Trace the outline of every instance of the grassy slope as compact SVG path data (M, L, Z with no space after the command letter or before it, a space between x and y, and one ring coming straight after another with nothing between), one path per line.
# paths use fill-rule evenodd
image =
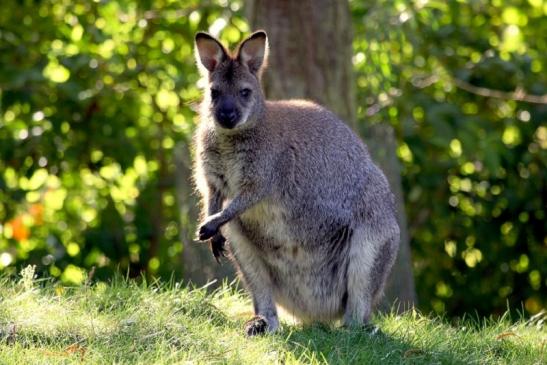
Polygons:
M239 364L292 363L421 364L547 364L547 334L541 317L529 322L509 323L503 320L482 322L466 321L451 325L442 320L411 313L402 316L390 315L378 315L374 321L386 335L370 335L362 331L322 326L284 325L280 334L248 339L242 333L243 323L252 315L250 302L245 295L226 287L209 296L202 290L190 290L173 285L144 285L118 280L109 285L100 284L75 288L62 288L50 283L38 284L28 280L18 283L0 278L0 364L67 363L143 363L230 363Z

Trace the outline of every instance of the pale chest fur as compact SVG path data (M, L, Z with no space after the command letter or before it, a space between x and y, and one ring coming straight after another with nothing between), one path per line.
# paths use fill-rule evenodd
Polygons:
M295 228L289 213L289 209L283 201L272 191L273 196L268 197L245 211L238 218L246 230L245 234L250 237L256 246L262 249L264 257L272 266L283 266L293 260L301 260L304 253L293 233ZM246 184L261 184L259 183L276 184L271 179L267 179L263 182L259 179L257 174L264 174L270 163L261 164L260 153L256 154L256 149L250 148L244 140L236 145L218 142L212 143L204 148L202 158L206 180L221 192L225 199L223 206L227 206Z
M257 204L242 214L240 218L243 223L248 227L256 231L254 233L265 241L265 245L274 247L264 247L268 249L278 250L282 248L291 248L297 244L290 225L290 220L286 211L281 202L271 199L267 199Z
M274 284L272 288L275 300L289 312L303 319L310 317L309 308L316 308L316 315L320 318L330 318L339 314L339 299L342 294L334 282L337 280L328 276L320 281L328 287L334 287L334 289L325 294L322 287L316 285L317 278L322 276L321 270L326 266L326 256L320 251L310 250L309 246L301 244L294 229L298 230L279 201L267 200L256 205L241 215L237 221L227 224L223 232L231 243L232 247L238 257L247 257L251 255L257 255L271 277Z
M207 182L217 190L221 192L226 199L232 199L239 191L244 180L244 172L245 168L244 164L243 153L233 146L219 143L214 141L206 141L202 147L201 154L201 160L204 176Z

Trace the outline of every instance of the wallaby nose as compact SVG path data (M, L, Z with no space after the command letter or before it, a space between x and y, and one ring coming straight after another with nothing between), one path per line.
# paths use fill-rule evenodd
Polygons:
M235 120L237 116L235 109L224 109L219 112L219 118L228 122L233 123Z
M219 124L225 128L231 129L231 128L235 127L236 124L239 117L237 109L234 107L226 107L224 108L220 108L217 113L216 117Z

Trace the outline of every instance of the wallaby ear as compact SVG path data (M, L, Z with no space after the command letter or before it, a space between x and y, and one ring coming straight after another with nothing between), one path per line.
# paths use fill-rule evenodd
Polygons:
M266 31L259 30L250 35L250 36L241 43L238 49L237 57L241 63L246 64L250 71L256 74L260 74L260 72L266 65L268 54L268 43Z
M210 73L223 61L227 58L227 52L220 42L209 34L202 32L198 32L195 37L195 55L197 63Z

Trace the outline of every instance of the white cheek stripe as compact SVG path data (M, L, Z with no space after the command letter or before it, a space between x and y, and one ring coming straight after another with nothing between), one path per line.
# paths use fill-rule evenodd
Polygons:
M250 109L246 109L246 110L242 117L240 122L236 125L236 128L241 125L244 125L248 120L250 112Z

